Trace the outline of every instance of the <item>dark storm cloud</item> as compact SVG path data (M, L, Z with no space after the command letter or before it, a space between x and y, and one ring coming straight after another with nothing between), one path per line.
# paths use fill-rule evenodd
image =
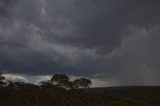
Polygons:
M12 7L16 1L17 0L1 0L0 3L0 16L8 16L9 14L9 13L8 9Z
M158 78L160 66L159 51L159 42L160 27L159 23L160 19L160 0L98 0L58 0L2 0L0 2L0 69L9 73L38 74L67 73L74 75L85 75L91 77L115 79L121 84L159 84L159 78Z

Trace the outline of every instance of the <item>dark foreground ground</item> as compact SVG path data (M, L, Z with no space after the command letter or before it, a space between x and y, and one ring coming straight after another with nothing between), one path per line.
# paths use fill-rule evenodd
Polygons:
M101 88L95 88L90 90L91 92L98 93L98 94L103 93L107 95L108 95L122 99L126 99L124 98L136 101L140 101L147 104L150 104L150 106L160 106L160 86L129 86L127 87L117 87Z
M56 88L40 88L37 86L20 86L18 87L1 87L0 90L0 106L160 106L160 87L153 87L149 86L141 87L119 87L99 88L93 88L89 90L67 90Z

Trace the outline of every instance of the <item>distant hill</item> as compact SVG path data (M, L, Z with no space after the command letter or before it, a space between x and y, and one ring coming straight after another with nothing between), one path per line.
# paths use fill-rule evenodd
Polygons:
M119 98L129 98L134 100L143 101L143 102L151 104L151 106L159 106L160 104L160 86L125 86L121 87L114 87L98 88L93 88L89 90L89 92L96 93L100 94L98 93L100 93L109 95L118 97Z

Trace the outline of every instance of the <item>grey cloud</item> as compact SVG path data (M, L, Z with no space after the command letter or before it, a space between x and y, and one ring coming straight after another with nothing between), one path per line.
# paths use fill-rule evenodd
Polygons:
M159 11L160 10L159 6L160 2L157 0L120 0L80 0L82 1L74 0L21 0L2 0L0 3L0 69L8 72L9 73L36 74L68 73L72 75L82 75L90 77L95 77L99 74L98 78L118 79L120 84L159 84L158 72L159 66L159 32L159 20L160 16Z
M117 67L116 68L115 70L121 70L118 77L122 77L120 79L125 81L121 81L130 84L134 83L137 84L159 84L159 79L158 75L160 74L158 70L157 66L159 66L159 54L160 50L158 46L159 44L159 30L160 26L159 24L157 25L150 26L150 29L137 27L131 28L130 37L124 39L122 44L119 50L120 53L121 51L121 56L119 56L113 61L117 61L118 65L112 65ZM118 74L118 73L119 72L115 73Z

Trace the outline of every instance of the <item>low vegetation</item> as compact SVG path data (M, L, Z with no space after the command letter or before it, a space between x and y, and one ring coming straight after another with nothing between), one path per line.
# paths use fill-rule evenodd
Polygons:
M136 100L129 97L121 97L105 92L98 92L100 93L90 91L91 82L90 80L85 78L75 79L74 81L70 81L69 77L67 75L63 74L57 74L53 76L50 80L40 82L39 85L36 85L28 83L21 82L5 81L5 77L3 77L1 73L0 76L0 106L153 106L148 104L150 103L145 103L140 100Z

